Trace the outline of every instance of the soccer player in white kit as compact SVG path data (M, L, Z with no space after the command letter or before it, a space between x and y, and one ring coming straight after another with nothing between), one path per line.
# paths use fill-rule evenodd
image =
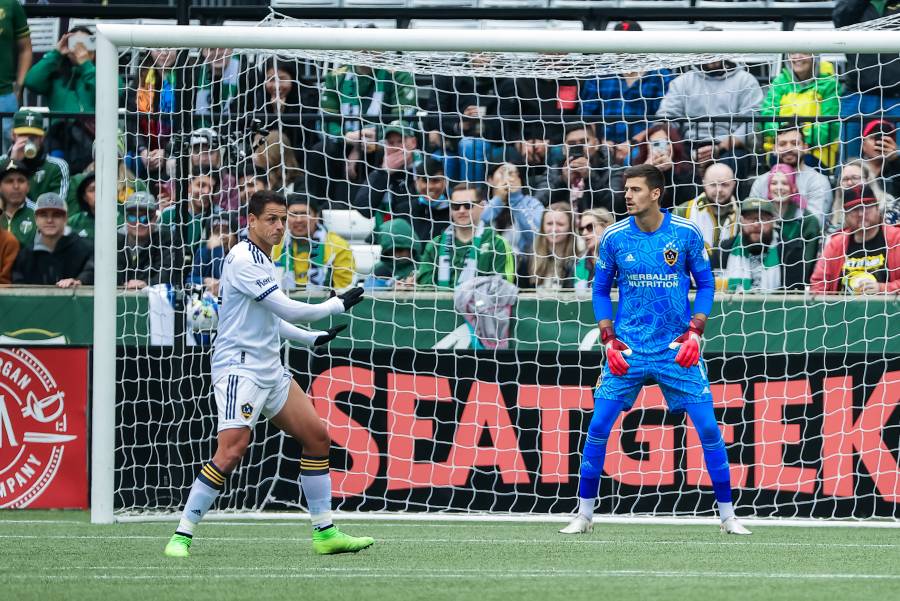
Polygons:
M312 521L314 550L320 554L356 552L375 543L371 537L352 537L340 531L332 522L329 465L330 438L310 399L293 379L281 361L281 342L284 337L315 347L330 342L343 327L320 331L309 331L295 326L292 322L308 322L343 313L362 300L362 288L356 288L316 305L291 300L279 288L277 273L270 257L272 247L283 240L287 210L285 197L269 190L253 193L248 203L248 238L235 245L227 255L220 280L219 326L212 357L212 378L218 413L218 445L214 457L203 466L193 484L176 531L165 548L165 556L188 557L195 528L213 504L228 476L239 464L250 442L253 428L262 415L301 444L300 481Z

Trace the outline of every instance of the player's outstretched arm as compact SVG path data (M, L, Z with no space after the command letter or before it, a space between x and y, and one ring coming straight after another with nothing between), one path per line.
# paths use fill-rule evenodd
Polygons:
M329 299L322 303L312 304L293 300L288 297L279 289L275 288L263 298L259 300L266 308L283 320L291 323L298 322L312 322L345 312L355 305L362 301L363 290L359 288L354 288L347 292Z
M339 332L345 329L347 325L342 325L323 331L316 331L306 330L282 320L279 325L279 333L282 338L296 341L308 346L320 346L328 343L336 338Z

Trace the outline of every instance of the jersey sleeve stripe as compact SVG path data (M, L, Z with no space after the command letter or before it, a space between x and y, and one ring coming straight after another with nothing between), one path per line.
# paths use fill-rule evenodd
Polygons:
M625 220L614 224L605 230L601 238L600 243L601 245L608 238L618 231L625 229L629 221Z
M677 216L673 216L672 221L674 225L682 227L686 227L693 230L702 240L703 238L702 233L697 225L693 222L682 218Z
M271 287L264 292L257 296L254 300L258 302L264 299L273 292L278 289L278 285L276 284Z

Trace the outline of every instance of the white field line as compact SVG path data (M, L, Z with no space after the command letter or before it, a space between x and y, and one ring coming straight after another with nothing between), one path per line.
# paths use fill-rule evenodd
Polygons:
M344 512L334 512L334 516L345 525L363 524L374 521L395 522L394 527L418 527L426 523L429 527L457 527L460 522L476 522L479 526L504 527L512 523L541 523L552 524L569 522L571 515L507 515L470 514L466 515ZM742 517L741 522L746 525L760 527L784 526L791 527L848 527L871 528L900 528L900 520L843 520L760 518ZM266 512L242 513L210 512L204 517L204 522L214 522L220 525L235 525L280 526L279 522L308 521L309 515L303 511L293 512ZM720 524L718 518L685 517L617 516L594 516L594 524L620 524L640 526L651 525L705 526ZM180 512L155 515L120 515L115 518L121 523L177 522L180 518ZM67 524L93 526L90 522L81 520L48 520L0 519L0 524Z
M461 568L430 568L420 569L398 568L333 567L329 568L304 567L292 568L259 568L210 566L206 568L191 566L189 572L180 573L126 574L63 574L47 572L26 572L18 571L14 574L4 574L3 579L53 581L72 581L89 579L119 581L160 580L171 579L183 580L282 579L286 578L303 579L330 577L402 578L418 580L424 579L499 578L564 578L607 577L700 578L819 580L900 580L900 574L875 574L783 572L676 571L640 570L543 569L526 570ZM142 572L148 569L144 566L132 568ZM197 569L216 572L198 574Z
M432 525L436 522L521 523L553 523L568 522L573 515L567 514L460 514L381 512L347 512L337 511L332 513L337 521L356 522L371 521L414 522ZM741 517L741 522L746 525L763 526L824 527L900 528L900 520L847 520L760 518ZM719 520L715 517L658 517L642 515L601 515L594 518L595 523L646 525L719 525ZM291 512L249 512L245 513L211 512L204 517L205 521L233 520L256 521L277 520L290 521L310 519L308 513L301 511ZM180 518L180 512L155 515L118 515L114 518L120 522L177 522Z
M532 544L539 545L556 544L579 545L587 544L600 545L647 545L708 546L743 546L839 548L857 548L888 549L900 547L900 543L839 543L817 542L771 542L758 539L699 541L677 540L613 540L582 538L563 538L557 537L544 539L530 538L426 538L406 537L400 538L378 538L375 542L406 543L464 544ZM164 541L164 537L149 535L32 535L0 534L0 539L53 540L149 540ZM312 540L307 537L232 537L198 536L198 540L205 541L251 543L307 543Z

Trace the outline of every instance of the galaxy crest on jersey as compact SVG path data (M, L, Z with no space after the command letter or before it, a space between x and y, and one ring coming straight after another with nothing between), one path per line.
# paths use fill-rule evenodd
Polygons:
M594 283L594 301L595 315L598 320L612 318L610 290L614 281L618 290L618 305L614 321L617 336L637 353L653 354L665 350L674 339L685 332L692 314L689 295L693 276L697 291L693 313L707 314L711 311L714 292L714 280L702 235L695 225L666 211L662 224L655 232L642 232L631 217L608 227L600 241Z

